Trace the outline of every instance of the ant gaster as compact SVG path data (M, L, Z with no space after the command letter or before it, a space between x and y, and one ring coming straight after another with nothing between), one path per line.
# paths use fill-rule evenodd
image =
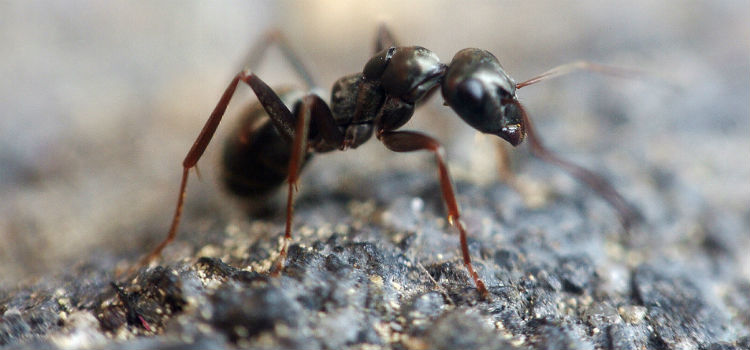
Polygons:
M624 200L603 177L559 158L547 150L540 141L525 110L516 97L517 89L545 79L582 69L618 74L620 70L585 62L563 65L534 78L518 84L506 73L495 56L488 51L470 48L459 51L448 65L443 64L432 51L418 46L399 46L386 26L380 26L376 39L374 56L365 64L362 72L345 76L334 83L329 106L318 94L286 90L276 92L251 71L246 69L237 74L226 89L183 162L183 172L176 209L168 235L165 240L141 261L140 267L158 257L165 246L175 238L183 207L189 170L195 166L209 143L239 83L243 82L251 87L262 107L255 105L245 112L240 127L228 141L223 154L225 184L235 194L250 198L261 198L276 189L286 180L288 184L285 233L279 257L271 273L276 276L283 266L292 229L293 197L301 169L314 153L356 148L374 136L393 152L429 151L436 157L440 185L449 223L458 229L463 261L481 296L486 297L490 294L471 264L467 238L441 143L424 133L397 130L411 118L416 107L440 89L444 100L466 123L480 132L497 135L515 147L527 137L534 154L565 169L594 189L615 209L626 228L639 217L637 211ZM249 67L255 67L267 48L274 44L278 46L311 91L316 85L311 76L280 33L272 32L251 53Z

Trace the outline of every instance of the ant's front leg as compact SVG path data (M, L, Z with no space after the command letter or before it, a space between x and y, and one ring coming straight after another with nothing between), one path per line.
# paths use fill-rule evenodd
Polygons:
M518 104L526 129L527 136L532 153L543 160L556 165L565 170L578 179L585 183L601 196L617 212L619 219L627 232L633 225L641 223L643 219L642 215L639 210L626 201L619 193L604 177L589 170L559 157L548 149L542 142L524 108L519 102Z
M387 148L395 152L408 152L424 150L432 152L435 156L437 163L442 196L448 212L448 219L449 223L458 229L460 236L460 241L464 264L475 283L478 291L483 298L489 298L489 293L484 284L475 271L472 265L467 240L467 234L460 218L460 214L448 168L444 160L444 150L441 144L436 140L431 137L421 133L408 131L386 131L378 133L378 137Z
M550 188L546 184L530 179L521 178L516 175L512 167L509 151L511 147L506 141L497 138L495 141L496 150L497 168L499 176L501 182L509 186L520 195L526 206L530 208L537 208L545 204L550 196Z
M622 224L627 232L634 225L642 222L643 218L640 212L623 198L605 178L591 171L559 157L549 150L542 142L523 107L519 102L513 101L522 112L528 138L532 153L543 160L558 166L589 186L615 209ZM586 61L577 61L555 67L537 76L516 84L516 88L519 89L546 80L570 74L579 71L588 71L623 78L631 78L644 79L652 76L646 72L636 69L631 69L600 64Z

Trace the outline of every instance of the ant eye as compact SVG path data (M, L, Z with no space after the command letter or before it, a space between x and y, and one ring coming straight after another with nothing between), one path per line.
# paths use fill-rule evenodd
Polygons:
M482 103L485 91L482 85L478 80L474 79L468 79L460 83L456 88L456 94L457 100L464 104L464 108L465 107L476 110L481 108L481 103Z

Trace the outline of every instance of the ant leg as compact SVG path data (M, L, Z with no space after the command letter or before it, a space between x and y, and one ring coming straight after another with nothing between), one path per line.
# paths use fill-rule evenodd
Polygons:
M286 218L285 233L277 262L271 272L271 276L277 276L282 268L286 257L288 244L291 239L291 229L293 218L293 193L297 190L299 169L302 163L302 155L307 152L307 137L309 129L310 115L310 98L305 98L303 107L298 110L297 117L297 121L295 131L295 135L292 143L291 156L288 169L288 190L286 212L287 216Z
M578 61L561 65L553 68L537 76L516 84L516 88L518 89L546 80L551 79L572 73L578 71L589 71L624 78L643 78L649 75L647 72L641 70L618 67L606 65L585 61Z
M385 23L381 23L378 27L376 39L374 52L377 53L387 48L394 47L398 46L398 42L393 35L388 27Z
M251 49L247 57L243 62L246 62L246 67L252 71L257 69L268 48L275 44L278 47L285 58L290 64L299 77L301 77L306 85L306 89L310 90L318 86L309 71L304 65L299 57L293 49L284 35L280 30L275 29L269 31L264 35L262 40L256 43Z
M489 297L489 293L484 284L472 266L467 240L467 235L464 227L461 221L458 205L456 200L451 178L446 164L444 160L444 151L442 145L436 140L422 133L407 131L387 131L378 133L378 137L387 148L395 152L407 152L425 150L432 152L435 156L438 166L438 171L442 194L448 213L448 222L459 230L460 241L464 264L475 283L478 291L483 298Z
M271 272L271 276L278 276L284 264L286 258L288 245L291 238L293 215L294 192L298 190L298 182L301 165L304 161L303 157L308 151L308 137L310 129L311 121L315 124L322 140L315 142L325 149L336 148L342 146L344 139L344 135L336 125L331 111L322 99L318 95L310 94L303 98L301 107L297 109L296 117L297 117L288 170L288 193L287 197L285 234L278 258L274 267Z
M501 182L508 185L521 196L526 206L530 208L537 208L546 203L550 195L549 189L545 184L529 179L522 179L516 176L511 167L511 161L508 149L510 146L504 140L496 139L496 153L499 177Z
M595 191L616 210L619 218L626 231L629 231L633 224L640 223L643 219L641 213L624 199L605 178L591 171L561 158L549 150L542 142L524 108L521 104L514 100L512 103L515 103L521 111L527 134L531 150L535 155L543 160L556 165L565 170L575 177L589 186Z
M253 90L274 124L282 136L291 141L294 137L295 120L292 114L273 90L258 77L252 73L242 71L235 76L226 89L182 163L183 167L183 172L177 204L170 228L167 236L155 249L129 270L130 274L136 269L146 265L161 255L164 248L175 239L183 210L189 170L195 166L206 149L212 138L240 81L247 83Z
M502 140L496 140L497 148L496 154L497 158L498 171L500 176L501 181L511 185L511 186L516 187L517 179L511 168L510 161L510 156L506 146Z
M183 162L183 170L182 177L178 199L175 211L167 237L153 250L148 255L141 259L139 263L131 268L129 272L132 273L136 269L146 265L161 255L161 253L166 246L175 239L184 206L184 200L186 193L186 187L190 168L193 168L202 155L215 132L240 80L240 75L237 75L229 84L191 148Z

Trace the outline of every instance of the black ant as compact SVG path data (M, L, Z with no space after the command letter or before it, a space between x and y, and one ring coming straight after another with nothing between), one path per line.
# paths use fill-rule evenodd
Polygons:
M622 75L622 70L585 62L563 65L521 83L516 83L504 70L494 55L485 50L469 48L459 51L448 65L443 64L432 51L418 46L399 46L390 31L384 26L379 27L375 44L375 54L365 65L362 72L345 76L333 84L330 106L318 94L287 90L276 92L250 70L246 69L237 74L226 89L183 162L183 172L176 209L168 235L138 266L143 266L159 256L166 245L175 238L183 207L189 170L195 166L211 140L240 81L249 85L260 102L245 112L239 128L228 141L223 154L223 179L227 187L237 195L249 198L261 198L273 191L286 180L288 187L285 234L279 257L271 273L276 276L283 266L292 229L293 199L301 169L314 153L353 149L368 141L373 135L393 152L429 151L436 157L440 185L449 223L459 230L463 261L479 292L485 298L489 293L472 266L465 232L441 143L428 135L413 131L398 131L413 115L414 109L440 89L446 105L451 107L465 122L480 132L497 135L515 146L528 137L532 152L544 160L558 165L593 188L615 209L626 229L640 218L638 212L626 202L603 177L555 156L541 142L525 110L516 97L516 90L549 78L582 69ZM306 84L307 92L318 86L281 34L273 31L252 52L249 66L254 68L270 45L277 45Z

